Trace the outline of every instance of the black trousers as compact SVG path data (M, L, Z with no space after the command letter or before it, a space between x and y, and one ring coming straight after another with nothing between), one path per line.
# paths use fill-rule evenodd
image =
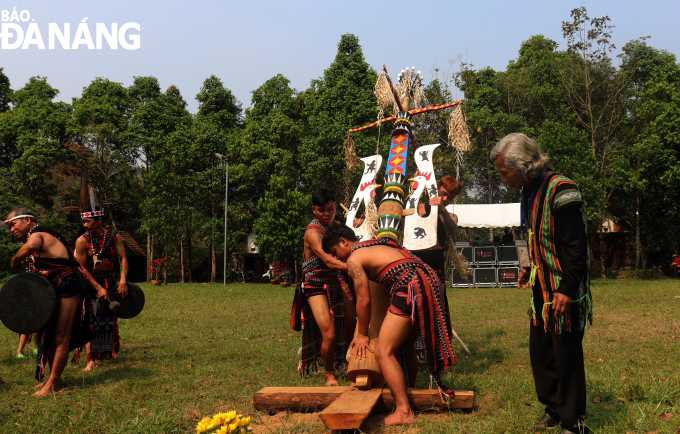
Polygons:
M586 406L586 386L582 343L584 331L564 331L560 334L556 334L552 331L545 332L540 312L537 305L538 325L534 326L532 321L530 328L530 340L529 344L530 358L538 400L546 407L544 412L557 421L561 421L564 428L574 427L585 416Z

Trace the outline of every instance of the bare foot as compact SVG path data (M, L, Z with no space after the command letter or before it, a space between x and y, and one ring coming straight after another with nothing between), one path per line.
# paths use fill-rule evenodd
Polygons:
M413 412L409 409L408 413L405 413L396 411L388 416L383 420L382 425L398 425L410 423L414 422L415 418Z
M338 386L339 384L333 373L328 373L324 375L325 385L328 386Z
M46 382L47 381L43 381L33 387L35 389L42 389L44 386Z
M82 371L86 372L91 371L94 369L95 365L95 361L92 360L88 362L85 368L82 369Z
M45 397L49 396L52 392L60 390L64 387L61 380L57 379L52 383L48 380L41 389L34 393L34 396L39 397Z

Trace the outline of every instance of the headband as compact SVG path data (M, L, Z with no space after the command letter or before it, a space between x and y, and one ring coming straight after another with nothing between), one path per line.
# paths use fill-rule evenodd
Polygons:
M35 219L35 216L31 215L21 214L23 215L14 216L13 218L5 220L4 223L8 224L10 222L19 219L29 217L27 218Z
M89 218L102 217L105 215L103 210L98 210L96 211L92 211L82 212L81 214L81 218Z

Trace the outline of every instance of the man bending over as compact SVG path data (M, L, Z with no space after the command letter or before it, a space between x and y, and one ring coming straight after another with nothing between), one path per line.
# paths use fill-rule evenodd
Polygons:
M396 356L403 343L409 364L415 358L407 356L414 353L414 342L422 329L428 366L432 377L442 395L453 397L454 390L443 385L440 372L456 362L451 345L451 325L441 283L435 271L406 249L391 240L384 238L358 242L352 229L342 224L335 224L327 230L323 239L323 249L347 264L348 272L354 284L358 322L357 333L352 342L355 357L362 359L370 349L368 331L371 313L371 303L368 279L386 285L391 297L389 310L380 329L375 356L380 366L387 384L394 397L396 406L395 411L384 420L385 425L403 424L415 420L407 398L405 378Z

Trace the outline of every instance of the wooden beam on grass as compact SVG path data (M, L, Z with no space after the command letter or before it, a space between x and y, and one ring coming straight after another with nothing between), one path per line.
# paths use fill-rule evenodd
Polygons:
M363 390L350 386L346 391L325 409L320 413L320 417L327 428L333 430L358 429L371 412L382 395L382 388Z
M326 408L350 388L347 386L325 386L321 387L265 387L254 394L253 403L255 409L259 411L270 412L286 411L305 412L311 412L320 411ZM474 405L474 391L455 391L455 398L450 403L442 402L437 389L407 389L409 400L413 409L419 411L436 408L443 409L472 409ZM384 388L375 408L383 410L392 410L395 403L388 388Z

